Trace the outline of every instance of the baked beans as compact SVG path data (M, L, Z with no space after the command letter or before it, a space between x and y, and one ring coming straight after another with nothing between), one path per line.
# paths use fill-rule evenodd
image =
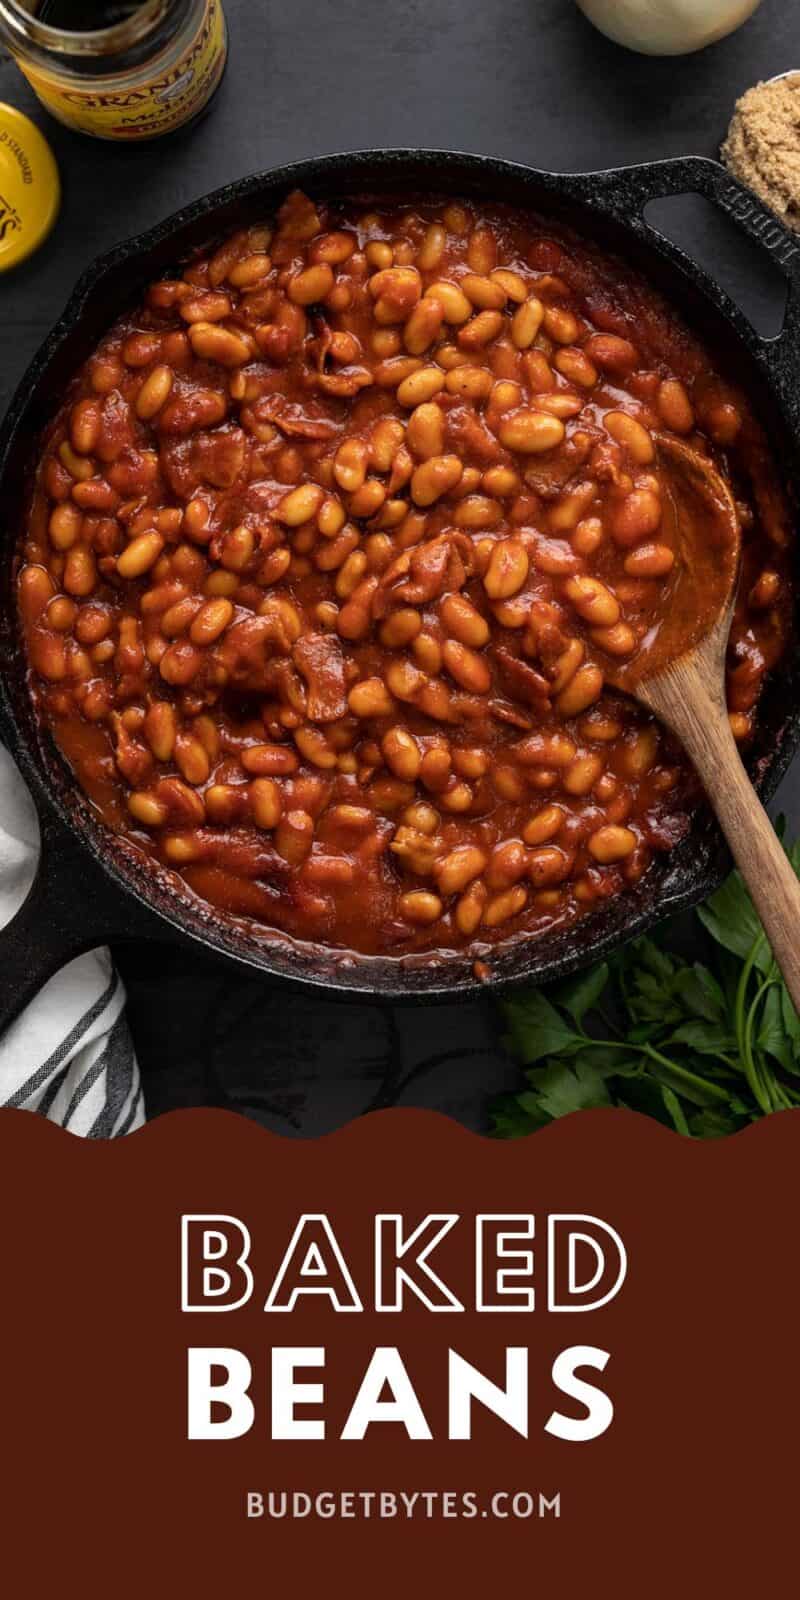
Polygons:
M114 327L76 378L43 444L19 574L19 603L37 705L103 820L218 911L308 941L372 954L461 948L483 956L494 942L567 924L634 885L687 828L698 790L680 750L646 713L608 685L667 612L681 560L654 434L671 433L710 456L735 492L745 550L729 657L728 702L736 738L751 737L763 678L781 655L790 622L789 519L769 450L747 403L652 288L582 239L532 216L466 204L321 205L294 193L272 223L246 229L149 289L143 303Z

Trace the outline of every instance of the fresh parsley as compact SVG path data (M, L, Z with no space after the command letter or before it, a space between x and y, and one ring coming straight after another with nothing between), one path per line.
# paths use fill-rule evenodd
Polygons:
M509 1049L525 1070L526 1087L519 1093L506 1096L493 1107L494 1134L503 1138L527 1134L570 1112L597 1106L625 1106L651 1115L689 1137L711 1138L733 1133L765 1115L800 1106L800 1023L741 875L734 870L717 893L696 911L709 947L708 964L688 960L670 949L670 936L639 939L598 965L543 992L535 989L502 1003ZM800 840L786 854L800 877Z

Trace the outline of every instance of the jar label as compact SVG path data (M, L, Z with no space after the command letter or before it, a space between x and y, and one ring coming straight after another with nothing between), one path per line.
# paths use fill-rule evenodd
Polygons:
M221 0L208 0L204 17L192 42L167 71L158 72L156 62L152 79L127 88L114 89L107 81L102 85L66 83L46 70L21 61L17 62L42 103L57 119L74 129L97 137L132 141L151 138L171 132L192 119L207 103L220 81L227 59L227 31Z

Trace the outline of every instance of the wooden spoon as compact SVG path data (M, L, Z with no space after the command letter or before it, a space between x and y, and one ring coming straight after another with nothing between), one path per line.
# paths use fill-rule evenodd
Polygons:
M703 784L757 910L796 1010L800 1013L800 884L744 769L728 720L725 692L725 658L734 607L741 550L740 523L730 491L712 464L678 439L657 437L659 464L666 489L665 512L678 556L666 614L644 639L636 658L607 675L609 681L647 706L680 739Z

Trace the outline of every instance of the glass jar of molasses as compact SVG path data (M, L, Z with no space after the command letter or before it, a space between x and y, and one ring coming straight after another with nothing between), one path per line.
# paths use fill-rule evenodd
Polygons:
M227 57L227 31L221 0L0 0L0 42L7 45L41 102L59 120L74 129L100 138L135 141L157 137L188 124L206 109L221 80Z

